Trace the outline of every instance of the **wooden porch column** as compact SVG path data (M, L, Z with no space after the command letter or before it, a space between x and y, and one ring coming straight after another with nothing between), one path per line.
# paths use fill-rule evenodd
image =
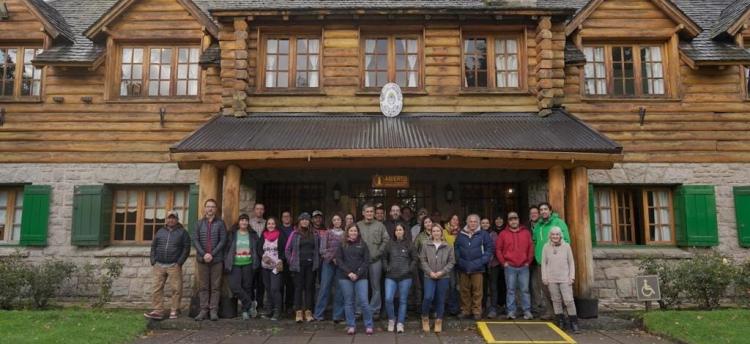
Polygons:
M199 218L203 218L203 208L206 200L213 199L217 201L217 203L221 201L219 198L219 188L220 182L219 171L217 167L209 163L203 163L200 168L199 183L199 201L198 208ZM221 212L220 204L217 204L218 208L217 211Z
M548 170L548 201L551 205L554 212L555 212L562 218L566 216L565 209L565 172L562 166L554 166Z
M225 171L222 198L222 214L224 222L229 226L230 226L236 222L239 216L240 206L240 192L241 168L236 165L229 165Z
M575 294L579 297L590 298L594 281L594 273L592 244L590 228L589 207L588 180L587 169L584 167L576 167L571 170L568 179L569 183L567 189L566 206L568 217L566 220L570 231L571 243L576 266Z

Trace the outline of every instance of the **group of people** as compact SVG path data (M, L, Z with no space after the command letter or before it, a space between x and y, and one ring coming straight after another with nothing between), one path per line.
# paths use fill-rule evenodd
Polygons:
M546 202L530 209L528 226L521 224L518 213L510 212L491 221L476 214L468 214L462 227L459 215L453 215L444 226L435 215L429 217L426 209L420 209L416 217L405 215L397 204L390 207L387 219L383 218L385 209L368 204L362 207L362 219L356 223L353 215L333 215L327 227L321 211L300 213L293 224L291 212L283 212L280 221L273 217L265 218L265 206L256 202L252 217L243 213L229 229L216 214L217 202L208 199L204 204L204 216L195 226L192 238L180 224L177 213L169 211L165 226L157 232L152 242L151 257L154 274L152 310L144 316L163 320L166 316L163 305L163 288L168 281L172 289L170 318L178 317L182 288L182 267L192 247L196 249L196 270L199 286L200 311L195 320L217 320L222 274L227 274L231 292L240 301L243 320L260 316L273 320L281 319L283 310L293 310L296 322L323 321L331 299L332 320L337 323L345 320L348 334L355 334L355 318L362 317L367 335L373 333L374 321L380 318L381 308L385 309L388 331L403 333L408 307L420 310L423 331L441 332L445 312L467 318L495 318L503 308L507 319L533 319L530 282L545 292L535 295L552 308L558 325L579 332L572 290L575 270L568 228Z

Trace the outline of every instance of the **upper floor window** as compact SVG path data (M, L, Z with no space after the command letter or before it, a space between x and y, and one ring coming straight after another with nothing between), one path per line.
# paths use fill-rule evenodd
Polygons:
M268 89L294 89L315 88L319 87L320 73L320 37L298 36L272 36L265 38L265 58L264 79L263 86Z
M670 189L661 187L619 187L611 187L595 188L594 197L594 203L596 234L596 242L602 244L626 244L635 245L669 243L675 243L674 233L672 193Z
M32 60L37 54L41 53L42 49L33 47L0 47L0 97L17 97L40 96L41 92L42 73L42 69L32 65Z
M123 97L190 97L198 95L200 83L200 69L198 63L200 52L200 48L196 46L187 46L185 47L123 47L121 51L121 70L119 84L119 95Z
M584 69L584 76L585 82L584 89L586 95L610 95L618 97L662 96L666 94L666 84L664 72L663 46L649 45L594 45L583 47L587 62Z
M2 187L0 190L0 242L16 242L20 239L23 199L23 188L19 187Z
M500 89L520 89L523 84L520 39L516 36L469 35L463 39L462 55L463 65L463 87L467 89L495 88Z
M167 212L173 210L177 212L180 221L186 221L189 207L188 187L127 187L114 190L112 229L112 238L114 242L133 242L137 243L151 241L158 230L165 225Z
M409 88L413 89L421 87L420 75L421 65L420 43L417 36L403 35L368 36L364 39L363 88L379 88L390 82L394 82L402 88Z

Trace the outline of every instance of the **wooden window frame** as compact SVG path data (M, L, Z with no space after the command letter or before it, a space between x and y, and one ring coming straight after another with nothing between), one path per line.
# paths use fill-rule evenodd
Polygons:
M367 73L366 64L366 41L369 39L387 39L387 83L396 82L396 75L397 71L396 60L396 45L395 43L397 39L415 39L417 42L417 81L418 85L415 87L400 87L403 91L410 92L418 92L424 89L424 40L421 33L411 32L368 32L362 34L360 38L360 89L366 92L379 92L382 87L374 86L368 88L365 84L365 74Z
M528 79L528 64L525 32L497 32L475 31L465 31L461 33L460 44L460 52L461 68L460 75L462 92L484 92L513 93L526 92ZM465 58L466 52L464 43L466 39L476 39L483 38L487 40L487 76L488 78L486 87L468 87L464 84L465 68ZM518 87L497 87L496 51L495 44L496 40L515 40L517 45L518 83Z
M583 44L583 49L588 48L598 48L600 47L604 49L604 61L606 80L606 94L587 94L585 85L587 80L585 73L585 68L580 68L580 75L581 85L580 89L581 95L584 99L665 99L673 96L673 87L671 78L677 77L670 74L672 70L668 52L669 52L669 43L665 42L645 43L600 43L592 42ZM628 47L632 49L633 53L633 65L634 95L614 95L614 69L612 51L613 47ZM643 62L641 58L641 48L646 48L649 47L658 47L661 51L662 76L664 92L663 94L645 94L643 88L643 81L644 76L642 74Z
M269 32L260 34L258 59L257 78L257 90L262 93L271 93L275 92L290 93L303 93L308 92L317 93L322 89L323 79L323 35L319 32L295 32L291 33L285 32ZM288 58L289 62L287 87L266 87L267 41L270 39L287 39L289 42L289 47ZM317 39L319 43L318 52L318 86L314 87L296 87L297 65L297 39ZM311 71L306 68L305 72Z
M168 100L200 100L203 90L204 73L202 68L198 67L197 91L195 95L177 95L177 73L179 62L179 49L183 48L194 49L198 49L198 54L202 53L202 48L200 43L187 42L172 45L156 44L122 43L118 44L116 50L114 67L112 72L113 74L112 94L116 99L121 100L155 101ZM151 49L171 49L170 68L170 84L168 96L149 96L149 84L151 80L150 69L150 63ZM123 60L123 49L143 49L143 56L141 82L142 82L141 95L133 96L121 95L122 70Z
M112 194L113 199L112 206L112 218L110 224L110 242L114 245L135 245L148 244L152 240L144 240L144 233L147 225L144 220L144 214L146 207L146 192L157 192L168 191L165 212L171 210L175 209L175 192L185 192L184 214L187 215L189 211L189 197L190 195L188 186L176 185L178 186L130 186L114 187ZM136 191L136 205L135 240L115 240L116 215L117 209L117 193L121 191L127 192ZM179 220L181 224L185 220L184 215ZM154 231L154 236L159 227L157 222L157 227ZM122 237L125 238L125 232Z
M7 203L5 209L6 217L3 230L0 234L0 244L17 244L20 240L20 230L18 238L11 238L13 231L13 227L16 221L15 213L17 209L16 203L19 195L23 195L24 189L20 186L0 186L0 191L4 191L8 192ZM21 211L23 211L23 204L21 204Z
M21 91L23 83L23 78L24 66L30 61L25 61L25 53L27 49L34 49L43 50L44 48L42 44L31 44L9 45L0 45L0 49L17 49L16 56L16 68L13 83L13 95L0 95L0 102L9 101L18 101L37 100L41 99L44 93L45 75L45 67L40 68L40 79L39 95L21 95ZM0 71L1 69L4 64L0 64Z
M656 246L660 245L671 246L676 245L675 228L675 213L673 197L673 190L667 187L653 186L625 186L616 185L612 186L595 187L594 196L594 210L597 214L600 220L602 217L602 209L605 207L600 207L598 195L603 192L609 193L610 201L609 211L611 215L612 241L603 241L598 235L596 241L599 245L622 246L641 246L637 242L637 234L640 233L643 238L644 245L649 246ZM647 196L647 192L666 192L668 196L668 204L670 232L670 241L658 241L652 240L649 229L651 219L649 218ZM622 230L621 226L620 209L620 199L617 192L629 192L635 197L640 197L642 214L641 222L637 224L635 216L636 204L635 199L631 199L629 220L632 226L629 232L633 239L632 241L626 241L621 239ZM600 232L602 228L601 219L599 223L595 223L596 231Z

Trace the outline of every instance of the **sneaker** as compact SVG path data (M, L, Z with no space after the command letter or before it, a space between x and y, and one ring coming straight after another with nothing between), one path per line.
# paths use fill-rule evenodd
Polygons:
M531 312L529 311L525 311L523 317L524 320L532 320L533 318L533 316Z
M388 320L387 331L389 332L393 332L395 328L395 320Z
M497 316L497 314L495 310L492 310L488 312L487 317L487 318L492 319L496 318Z
M196 321L202 321L208 318L208 312L204 310L201 310L198 315L193 319Z
M169 319L177 319L178 317L178 312L176 311L171 311L169 317Z
M163 318L163 314L162 313L155 310L147 313L144 313L144 317L151 319L160 320L164 319Z
M213 310L211 311L210 312L210 320L213 321L218 321L219 319L217 311Z
M404 333L404 324L402 323L398 323L396 326L396 332L399 333Z
M280 317L280 312L273 312L269 320L274 321L278 321Z
M367 328L365 332L368 335L372 335L373 333L373 328Z
M350 335L354 335L355 333L355 328L353 327L348 327L347 330L347 334Z
M242 319L245 320L249 320L250 318L250 317L249 313L245 311L246 312L242 312Z
M250 306L249 311L249 316L253 318L256 318L258 315L257 305L257 301L253 301Z
M513 313L508 313L507 315L507 319L510 320L514 320L516 319L516 315Z

